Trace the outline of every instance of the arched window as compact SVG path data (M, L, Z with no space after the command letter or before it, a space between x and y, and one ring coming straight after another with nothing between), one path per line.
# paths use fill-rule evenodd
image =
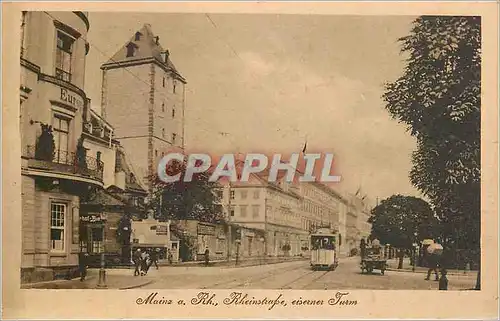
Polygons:
M135 41L139 41L141 38L142 34L140 32L136 32L135 35Z

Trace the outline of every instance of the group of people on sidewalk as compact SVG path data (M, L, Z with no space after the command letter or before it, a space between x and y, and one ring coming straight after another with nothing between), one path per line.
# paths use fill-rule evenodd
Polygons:
M142 276L147 275L150 267L154 264L158 270L158 250L146 250L142 251L141 249L137 249L134 253L132 258L135 268L134 272L134 276Z

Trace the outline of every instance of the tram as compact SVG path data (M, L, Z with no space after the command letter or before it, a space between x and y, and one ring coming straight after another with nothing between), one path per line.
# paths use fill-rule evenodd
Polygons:
M328 228L320 228L315 232L310 234L310 248L311 254L310 265L313 270L325 269L330 270L335 270L338 265L337 246L337 236L335 232Z

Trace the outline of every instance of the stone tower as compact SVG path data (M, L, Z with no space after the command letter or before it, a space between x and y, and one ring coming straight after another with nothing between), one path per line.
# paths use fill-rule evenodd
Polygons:
M151 185L151 177L156 174L156 163L167 150L184 148L184 134L185 80L176 69L170 58L169 51L160 46L159 37L154 35L149 24L145 24L141 29L134 34L112 58L101 66L102 72L102 116L115 127L115 137L123 146L141 182L150 189Z

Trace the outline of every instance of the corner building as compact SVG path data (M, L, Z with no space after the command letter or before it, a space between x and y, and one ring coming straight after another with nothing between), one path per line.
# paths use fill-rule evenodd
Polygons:
M185 80L176 69L170 58L170 53L160 45L159 37L154 35L149 24L145 24L142 29L136 32L110 60L101 66L102 72L102 116L115 127L115 137L130 155L130 160L138 175L137 179L150 189L151 185L149 178L156 174L156 165L160 158L172 148L179 149L184 148L184 134Z
M93 189L103 187L103 163L95 158L87 157L84 149L76 147L82 136L83 118L90 102L83 90L85 77L85 59L90 47L85 40L89 27L87 14L83 12L23 12L21 19L21 56L20 115L22 194L22 251L21 274L22 282L32 282L52 279L61 275L71 274L78 266L79 240L79 217L80 199Z

